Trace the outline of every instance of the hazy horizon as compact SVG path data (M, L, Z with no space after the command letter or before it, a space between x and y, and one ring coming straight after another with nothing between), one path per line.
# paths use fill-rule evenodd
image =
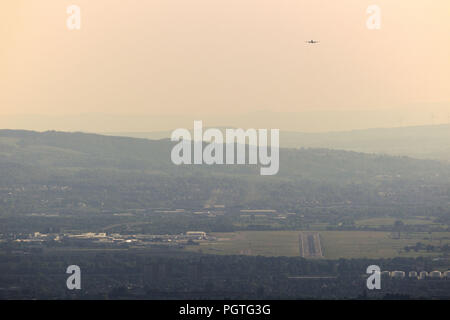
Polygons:
M391 110L383 112L376 110L307 111L299 112L276 112L263 110L245 113L233 114L188 114L170 115L158 114L154 115L148 114L119 114L97 113L84 113L68 115L61 115L21 114L4 116L0 118L0 129L44 131L50 130L65 131L77 131L97 133L126 132L148 132L171 131L180 127L191 128L194 120L203 120L207 127L275 128L285 131L291 131L309 133L317 133L338 132L373 129L405 128L410 127L443 125L450 124L450 118L439 117L419 108L407 110Z

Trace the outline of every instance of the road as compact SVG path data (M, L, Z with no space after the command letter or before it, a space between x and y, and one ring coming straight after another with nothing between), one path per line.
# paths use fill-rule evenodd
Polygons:
M299 236L299 240L300 256L307 258L319 258L323 257L320 239L320 234L317 232L300 232Z

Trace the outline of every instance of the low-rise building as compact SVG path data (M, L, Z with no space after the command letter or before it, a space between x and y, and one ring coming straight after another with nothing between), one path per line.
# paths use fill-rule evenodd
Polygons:
M186 231L186 236L188 236L190 238L201 239L205 239L206 237L206 232L200 231L188 231L187 233Z

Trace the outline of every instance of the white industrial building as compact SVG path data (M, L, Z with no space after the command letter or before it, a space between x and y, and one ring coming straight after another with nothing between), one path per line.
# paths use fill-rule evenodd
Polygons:
M187 233L186 231L186 236L191 237L189 238L202 239L206 239L207 235L206 236L206 232L200 231L188 231Z

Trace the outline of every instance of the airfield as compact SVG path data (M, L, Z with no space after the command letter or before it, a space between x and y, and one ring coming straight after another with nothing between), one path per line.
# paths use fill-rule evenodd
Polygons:
M428 257L438 256L440 252L405 250L405 246L414 246L419 242L425 245L439 246L450 242L450 232L435 232L431 234L424 232L410 233L403 235L399 240L392 232L374 231L301 231L244 231L224 233L210 233L217 240L200 242L199 245L186 247L186 250L207 254L233 255L272 256L302 257L310 259L370 258L417 257L421 256Z

